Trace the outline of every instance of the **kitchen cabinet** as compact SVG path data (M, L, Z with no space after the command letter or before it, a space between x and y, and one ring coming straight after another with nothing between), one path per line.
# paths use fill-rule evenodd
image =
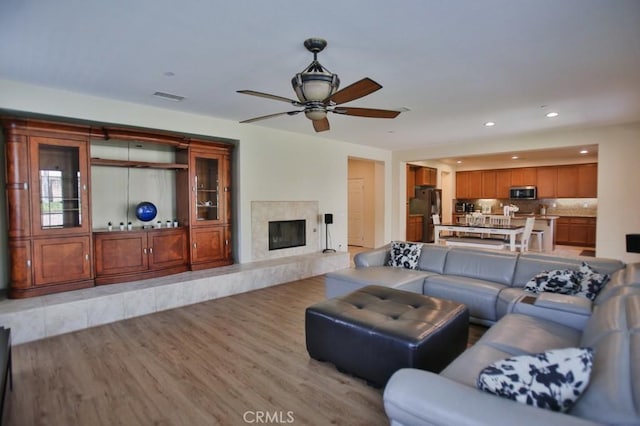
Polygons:
M409 215L407 219L407 241L418 242L422 241L423 235L423 220L424 220L422 215Z
M170 270L174 273L186 271L188 267L187 233L186 228L175 228L163 229L156 229L129 231L98 232L94 234L96 262L96 284L108 284L147 278L157 276L156 272Z
M537 198L555 198L557 193L558 172L558 168L554 166L547 167L541 167L537 168Z
M407 191L406 197L407 203L411 199L415 197L415 193L416 179L415 172L416 166L411 165L407 164L406 167L406 193Z
M465 171L456 173L456 199L467 199L482 198L482 171Z
M428 167L417 167L415 170L415 185L420 186L437 186L437 169Z
M597 198L597 163L590 163L588 164L558 166L557 187L557 198Z
M556 238L556 244L582 246L587 246L591 247L595 246L596 232L596 218L590 217L574 217L564 216L557 219Z
M493 198L497 198L496 184L497 180L495 170L483 170L481 173L481 196L478 198L483 198L488 199Z
M578 174L577 166L573 165L569 165L567 166L561 166L557 167L557 191L556 193L558 198L573 198L577 196Z
M496 198L501 199L508 199L510 196L510 189L512 185L511 180L511 169L497 169L496 172Z
M475 199L479 198L502 199L509 199L509 189L513 186L537 186L537 198L597 198L597 163L587 164L536 167L456 172L456 199Z
M589 164L582 164L577 166L578 172L577 197L584 198L597 198L597 163L591 163Z
M526 168L517 168L511 169L511 186L533 186L537 185L537 168L533 167L528 167Z

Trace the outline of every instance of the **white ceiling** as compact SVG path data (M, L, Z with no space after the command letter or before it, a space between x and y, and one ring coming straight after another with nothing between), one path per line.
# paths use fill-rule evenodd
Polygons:
M341 77L342 88L368 75L385 87L381 90L347 105L388 109L409 108L394 120L329 115L332 128L324 137L395 150L554 129L640 121L640 0L631 0L326 0L319 2L244 0L223 1L125 0L1 0L0 11L0 78L223 118L236 121L292 109L286 103L238 94L235 90L248 89L294 98L289 79L312 61L312 55L301 45L307 37L322 37L329 45L319 56L320 63ZM245 125L270 127L313 135L311 123L302 115L284 116ZM151 96L156 90L186 97L182 102L167 101ZM558 111L561 116L551 119L543 117L547 111ZM483 127L485 121L497 122L495 127Z

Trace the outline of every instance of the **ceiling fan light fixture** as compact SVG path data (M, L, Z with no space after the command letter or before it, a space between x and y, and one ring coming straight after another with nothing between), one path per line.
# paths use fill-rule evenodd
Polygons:
M323 70L319 72L315 71L306 71L296 74L292 80L292 86L300 102L304 103L311 102L322 102L328 98L337 91L340 82L337 74L333 74Z
M317 106L307 107L304 112L305 112L305 116L309 119L313 121L320 120L322 120L326 118L327 112L324 106L318 105L320 106Z

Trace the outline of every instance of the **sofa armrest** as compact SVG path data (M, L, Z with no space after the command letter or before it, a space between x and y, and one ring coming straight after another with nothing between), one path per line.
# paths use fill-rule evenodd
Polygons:
M380 266L385 266L388 258L390 249L390 245L388 244L384 246L377 249L372 250L358 253L354 257L354 263L357 268L363 267Z
M530 295L525 295L515 300L511 307L510 312L523 314L532 316L562 324L579 330L583 329L592 312L592 301L584 297L578 296L549 293L542 293L536 296Z
M393 425L509 425L538 426L542 424L555 425L593 425L597 424L584 419L527 405L489 394L430 372L414 369L403 369L395 372L384 389L384 405L386 413Z

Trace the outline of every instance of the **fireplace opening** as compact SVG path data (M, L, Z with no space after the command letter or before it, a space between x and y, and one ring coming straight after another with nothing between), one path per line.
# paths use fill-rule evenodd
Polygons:
M269 222L269 250L275 250L301 246L306 245L306 222L303 218L302 220L272 221Z

